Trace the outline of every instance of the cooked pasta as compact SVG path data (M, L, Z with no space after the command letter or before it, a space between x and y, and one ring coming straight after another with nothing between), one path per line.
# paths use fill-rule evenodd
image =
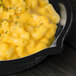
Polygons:
M16 59L28 56L29 55L31 55L35 53L39 52L39 51L49 47L53 42L55 38L56 28L57 30L57 24L59 23L60 19L59 15L57 13L53 7L49 2L48 0L0 0L0 59L1 61L5 60L9 60Z

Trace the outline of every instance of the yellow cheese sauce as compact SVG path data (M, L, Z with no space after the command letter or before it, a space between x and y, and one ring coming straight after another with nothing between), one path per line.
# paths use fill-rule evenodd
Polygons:
M7 60L9 60L16 59L28 56L40 51L41 50L42 50L49 47L53 42L55 38L56 28L57 30L57 24L59 23L60 19L59 15L58 15L53 7L49 2L48 0L0 0L0 61Z

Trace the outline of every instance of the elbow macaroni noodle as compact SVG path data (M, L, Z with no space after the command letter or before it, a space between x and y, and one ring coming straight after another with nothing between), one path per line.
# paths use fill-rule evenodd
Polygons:
M16 59L28 56L29 55L31 55L50 46L53 42L55 38L55 35L57 27L57 23L59 23L60 19L59 15L56 12L53 7L49 2L48 0L0 0L0 59L1 61L5 60L9 60Z

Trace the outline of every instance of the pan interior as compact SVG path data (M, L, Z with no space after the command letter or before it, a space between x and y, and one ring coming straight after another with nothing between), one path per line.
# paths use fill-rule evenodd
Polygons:
M66 25L67 19L67 11L65 5L62 3L57 3L55 0L55 2L51 0L50 2L53 6L60 16L60 21L58 25L57 24L58 27L55 35L56 37L56 38L54 42L51 47L56 47L57 40L61 34L64 29Z

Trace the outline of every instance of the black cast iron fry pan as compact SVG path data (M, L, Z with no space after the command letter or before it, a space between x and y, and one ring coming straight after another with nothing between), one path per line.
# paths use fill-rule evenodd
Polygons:
M71 26L72 20L72 11L71 6L69 0L50 0L50 2L54 7L61 17L61 20L59 24L58 23L58 28L56 34L56 38L54 42L50 47L35 54L31 55L30 56L19 59L6 61L0 61L0 74L10 74L22 71L30 68L41 62L43 60L49 55L54 55L62 52L63 44L65 38Z

